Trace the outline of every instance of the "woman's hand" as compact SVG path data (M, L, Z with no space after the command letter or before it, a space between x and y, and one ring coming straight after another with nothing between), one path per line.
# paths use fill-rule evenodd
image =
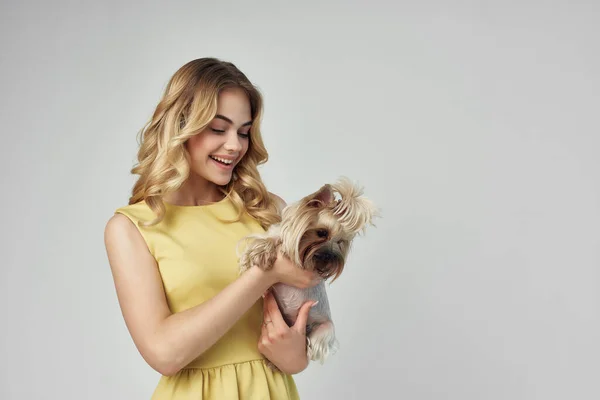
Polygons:
M261 335L258 345L258 350L278 368L283 372L289 374L299 373L308 366L308 362L306 344L306 324L310 308L317 303L313 301L309 301L303 304L299 311L297 319L293 326L289 327L283 318L273 294L269 291L264 298L264 318Z
M315 286L323 280L316 271L309 271L298 267L287 257L282 254L280 250L278 250L278 255L273 267L267 272L272 275L272 279L275 283L279 282L302 289L303 289Z

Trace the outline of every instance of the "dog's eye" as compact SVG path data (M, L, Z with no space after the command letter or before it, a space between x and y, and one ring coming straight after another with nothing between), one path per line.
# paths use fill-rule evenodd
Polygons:
M324 229L320 229L316 231L318 237L322 238L326 238L328 235L328 231Z

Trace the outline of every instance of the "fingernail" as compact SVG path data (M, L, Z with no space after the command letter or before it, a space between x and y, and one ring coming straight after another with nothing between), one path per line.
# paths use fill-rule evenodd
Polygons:
M311 306L311 308L315 306L319 303L319 301L315 301Z

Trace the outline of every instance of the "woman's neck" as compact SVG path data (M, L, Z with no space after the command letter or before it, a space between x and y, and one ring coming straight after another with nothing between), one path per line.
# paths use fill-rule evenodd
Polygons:
M208 181L203 178L197 177L199 178L190 178L176 191L168 194L164 196L164 200L170 204L182 206L195 206L209 204L218 202L222 200L224 196L215 183Z

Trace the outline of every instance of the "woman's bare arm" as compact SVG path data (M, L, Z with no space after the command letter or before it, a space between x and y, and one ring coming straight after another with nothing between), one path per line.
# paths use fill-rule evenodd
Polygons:
M126 325L140 354L152 368L164 375L172 375L203 353L228 331L271 285L282 280L299 287L309 287L318 283L318 278L309 272L298 269L289 260L278 258L276 266L267 272L257 267L252 267L210 300L185 311L173 314L169 310L157 265L140 233L131 221L125 215L115 214L107 223L104 236L105 244L119 302Z

